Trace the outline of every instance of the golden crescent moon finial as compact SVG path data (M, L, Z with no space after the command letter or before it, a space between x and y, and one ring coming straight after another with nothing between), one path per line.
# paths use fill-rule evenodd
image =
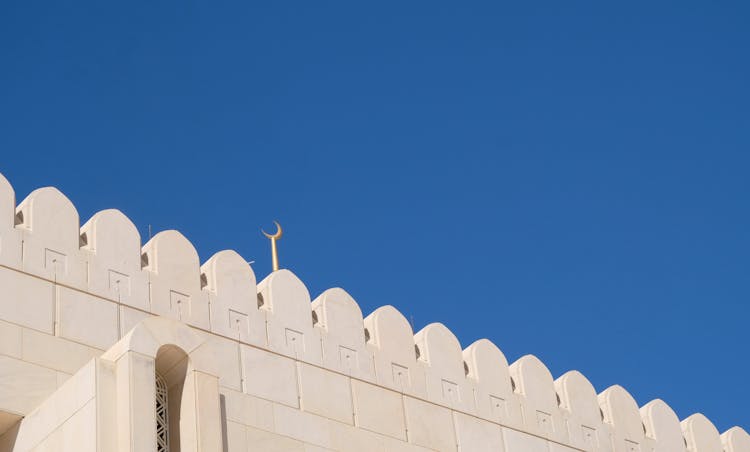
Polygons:
M264 235L266 237L270 239L278 239L282 237L283 232L282 228L278 222L274 220L275 221L273 221L276 226L277 230L277 232L273 234L270 234L266 233L262 228L261 231Z
M264 236L270 239L271 244L272 258L273 271L279 270L279 265L277 247L276 241L282 237L283 230L281 226L278 222L274 220L277 230L274 234L267 234L262 228L261 231Z

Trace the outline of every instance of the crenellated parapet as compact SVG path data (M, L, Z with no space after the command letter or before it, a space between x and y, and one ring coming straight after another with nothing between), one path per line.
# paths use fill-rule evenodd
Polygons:
M461 422L477 418L580 450L615 451L750 452L750 436L738 426L720 434L708 419L697 413L680 422L671 407L657 399L639 408L633 397L619 385L597 393L585 376L575 370L555 378L539 359L529 354L509 364L499 347L484 338L463 349L455 335L441 323L430 324L415 334L406 318L393 306L384 306L365 316L352 296L340 288L328 289L312 300L306 285L289 270L278 270L259 282L245 258L230 250L218 252L202 264L194 246L179 232L171 230L160 232L143 245L137 228L122 212L112 209L98 212L81 226L76 208L59 190L49 187L37 189L17 205L12 186L0 174L0 286L17 288L14 296L0 300L0 320L29 330L29 334L45 333L103 352L122 339L143 319L159 316L185 323L206 340L205 352L220 360L241 362L234 371L219 375L222 386L263 397L278 386L287 391L279 401L285 407L317 410L316 400L299 402L303 388L288 375L304 374L312 382L323 371L352 380L353 391L341 391L341 397L354 397L354 407L376 387L403 399L401 403L389 396L372 402L423 409L446 408L460 415ZM266 380L252 372L259 365L274 369L273 378ZM353 413L342 410L333 416L348 423ZM366 426L370 421L363 412L356 421ZM409 436L393 428L392 437Z

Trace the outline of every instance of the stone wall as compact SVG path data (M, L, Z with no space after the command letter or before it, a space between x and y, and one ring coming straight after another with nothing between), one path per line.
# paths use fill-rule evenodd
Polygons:
M328 289L312 301L306 286L289 270L276 271L259 283L246 260L233 251L220 251L201 265L195 247L177 231L162 231L142 246L137 228L117 209L98 212L81 227L75 206L54 187L38 188L17 206L12 186L0 175L0 435L0 450L141 450L113 432L121 427L118 373L134 328L148 318L160 316L188 325L189 334L170 327L157 344L177 342L192 334L200 344L186 351L191 361L214 362L200 371L195 394L216 391L217 411L221 413L221 440L193 439L197 450L258 451L537 451L560 452L575 450L640 451L750 452L750 436L738 426L720 434L707 418L697 413L681 422L667 404L657 399L640 408L626 390L615 385L598 394L585 376L573 370L555 379L541 361L529 354L509 365L501 351L488 340L480 340L463 349L456 338L443 324L430 324L415 335L405 317L391 306L381 307L364 318L357 303L341 288ZM78 447L64 444L92 421L96 426L96 439ZM143 360L153 374L157 348ZM75 397L69 395L72 380L80 383ZM58 400L76 400L61 408ZM201 419L194 419L201 437ZM213 390L210 376L219 377Z

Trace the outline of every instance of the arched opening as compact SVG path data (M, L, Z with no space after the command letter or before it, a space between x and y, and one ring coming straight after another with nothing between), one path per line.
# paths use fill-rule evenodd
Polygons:
M173 345L164 345L158 350L155 362L156 401L157 445L157 452L180 452L181 438L180 432L181 428L183 392L189 365L189 356L180 348Z

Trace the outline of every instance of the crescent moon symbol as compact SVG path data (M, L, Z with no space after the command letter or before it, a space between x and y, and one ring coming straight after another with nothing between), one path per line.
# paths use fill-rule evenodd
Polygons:
M276 225L277 231L275 234L270 234L266 233L262 228L261 231L265 236L266 237L273 240L273 239L277 239L281 238L283 232L282 228L278 222L274 220L273 223Z

